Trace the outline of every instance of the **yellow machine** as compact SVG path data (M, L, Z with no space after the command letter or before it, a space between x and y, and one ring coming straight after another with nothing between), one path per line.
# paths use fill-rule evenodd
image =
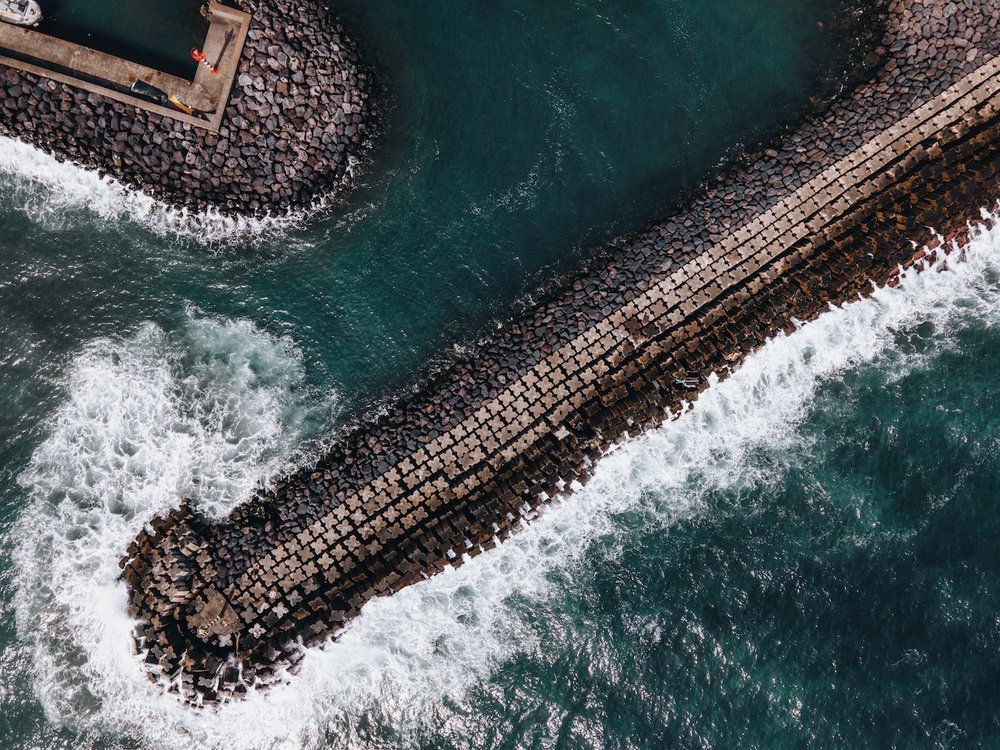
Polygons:
M168 98L168 103L176 109L190 115L194 115L194 109L185 102L178 96L175 94L170 94Z

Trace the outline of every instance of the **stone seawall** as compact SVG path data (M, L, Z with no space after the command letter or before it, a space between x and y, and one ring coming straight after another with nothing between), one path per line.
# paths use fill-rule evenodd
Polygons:
M547 500L588 477L592 463L613 443L663 421L705 387L710 372L724 374L773 334L871 288L920 256L909 243L932 241L931 226L949 232L997 200L1000 178L1000 35L995 0L940 2L892 1L880 74L744 170L728 174L689 207L641 234L619 241L592 267L571 278L481 346L476 355L437 377L388 411L346 433L325 456L241 507L221 524L208 525L186 506L154 522L130 547L122 563L140 648L153 675L163 675L186 699L199 703L239 694L272 678L277 665L301 658L301 646L331 636L372 597L393 591L496 545Z
M361 67L354 46L323 3L306 0L239 0L230 4L251 14L250 29L218 134L37 75L0 65L0 134L16 137L58 157L105 173L172 205L199 210L213 208L228 214L265 214L307 207L321 198L335 197L346 184L352 162L365 148L373 129L370 73Z

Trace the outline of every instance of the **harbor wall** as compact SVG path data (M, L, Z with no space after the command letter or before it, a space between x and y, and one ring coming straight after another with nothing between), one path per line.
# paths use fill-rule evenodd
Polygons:
M301 658L301 647L334 636L365 603L494 547L554 497L587 480L594 462L615 443L672 417L706 387L711 372L723 377L769 337L893 279L900 269L918 261L938 230L957 233L1000 195L1000 28L995 0L891 1L878 74L746 165L722 176L700 196L662 222L605 249L589 267L555 285L467 358L422 384L398 402L343 433L324 456L251 499L220 524L208 524L186 505L154 522L133 542L122 561L132 617L138 621L136 643L154 678L171 678L170 687L195 704L226 699L273 680L278 669Z

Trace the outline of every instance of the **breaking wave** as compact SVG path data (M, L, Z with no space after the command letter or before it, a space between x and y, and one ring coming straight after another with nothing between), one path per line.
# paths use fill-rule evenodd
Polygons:
M107 222L124 221L139 224L160 237L189 239L205 244L229 243L280 237L304 225L310 216L323 209L297 211L257 218L226 216L213 209L198 212L171 207L110 177L102 177L96 171L61 161L19 140L0 136L0 185L11 197L11 202L47 229L61 228L79 214L85 221L94 215Z
M48 715L62 722L98 717L115 702L117 692L146 691L146 686L137 683L134 660L127 649L130 627L117 562L124 540L136 534L145 522L187 497L210 516L222 516L250 493L258 481L276 473L292 458L308 427L322 422L324 415L305 385L302 359L289 341L268 336L248 322L206 319L191 313L179 333L172 335L149 323L127 338L95 340L74 360L66 380L67 399L53 419L48 439L36 450L20 481L30 493L32 503L18 524L15 559L18 570L16 605L18 629L32 648L37 691Z
M665 528L680 517L711 511L708 495L718 490L769 481L752 457L755 450L779 451L801 440L794 428L807 414L818 386L846 370L888 356L900 371L919 365L920 354L901 343L900 333L929 322L946 341L948 324L962 318L1000 324L1000 229L979 228L966 245L932 267L907 271L897 286L829 311L788 335L778 335L723 382L715 381L694 406L658 429L622 443L601 460L591 481L548 509L500 548L387 598L371 601L335 643L308 651L299 674L291 681L214 711L191 711L148 683L131 649L123 586L117 580L117 559L144 521L190 495L213 514L223 513L291 453L302 368L292 349L240 323L194 322L195 335L181 345L151 325L126 341L98 341L79 357L68 382L68 397L22 480L35 499L20 527L18 614L23 637L35 645L35 687L50 717L77 730L157 748L290 748L406 746L420 733L444 722L470 740L477 734L464 703L503 661L538 645L531 618L558 594L553 579L581 562L583 553L600 540L603 554L613 555L629 541L619 513L637 513ZM239 341L218 356L218 341Z

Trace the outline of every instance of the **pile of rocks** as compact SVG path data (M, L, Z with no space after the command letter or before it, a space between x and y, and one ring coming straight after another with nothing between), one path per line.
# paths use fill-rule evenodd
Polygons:
M240 0L235 4L253 17L220 131L215 133L45 78L0 65L0 133L20 138L56 156L108 174L173 205L201 210L211 206L226 214L264 214L311 206L318 199L333 196L345 186L351 163L367 145L373 129L370 74L360 64L354 46L324 4L306 0Z
M885 60L878 76L741 169L726 174L702 196L663 223L617 243L582 271L550 289L542 302L523 312L470 358L439 374L397 404L345 433L327 454L236 510L223 524L206 525L186 507L158 521L135 541L122 561L132 614L140 621L136 639L154 675L183 676L171 685L194 703L216 701L272 679L277 665L301 658L301 645L331 636L369 600L436 572L499 543L541 504L588 477L592 463L613 443L667 418L705 387L710 372L724 374L771 335L867 291L921 257L909 244L933 239L928 227L960 229L980 205L997 201L1000 178L1000 25L993 0L964 0L947 3L892 0L879 58Z

